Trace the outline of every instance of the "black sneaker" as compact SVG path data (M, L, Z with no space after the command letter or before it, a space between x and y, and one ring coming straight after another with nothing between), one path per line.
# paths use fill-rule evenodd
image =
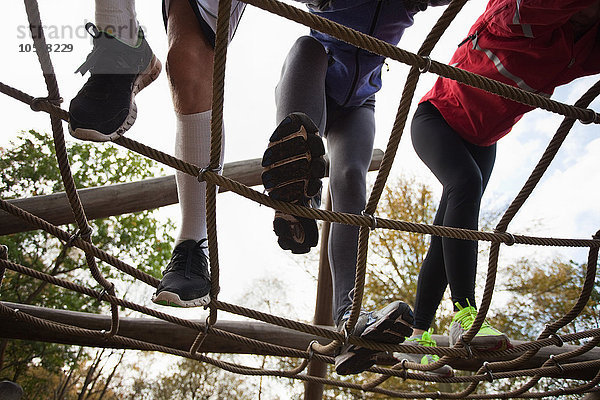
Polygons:
M85 61L76 72L83 74L90 70L91 76L71 102L69 110L69 131L71 135L79 139L100 142L114 140L122 136L134 123L137 115L137 109L134 99L136 94L157 78L161 70L161 63L154 55L145 38L141 27L138 34L139 38L137 46L131 47L107 33L99 31L94 24L88 23L85 27L93 38L93 49Z
M325 152L323 142L315 125L307 115L300 113L292 113L282 121L271 136L269 145L263 156L262 163L263 168L262 177L262 182L270 197L279 200L306 206L318 207L318 201L313 201L319 198L322 186L321 179L325 176L326 164L323 156ZM318 242L318 232L317 225L315 220L290 215L276 211L273 225L280 247L285 250L290 250L296 254L308 253Z
M394 301L382 309L374 312L361 312L358 320L351 335L365 339L388 344L399 344L412 335L413 314L409 305L400 301ZM335 358L335 370L340 375L346 375L359 373L369 368L375 364L374 356L380 351L352 344L345 344L341 349L339 353ZM347 311L338 326L338 330L344 330L351 311Z
M163 277L152 299L154 303L168 306L183 307L187 307L206 306L210 301L210 290L211 286L210 277L208 269L208 258L204 252L206 239L202 239L201 241L187 240L177 245L173 251L172 257L167 267L163 272Z

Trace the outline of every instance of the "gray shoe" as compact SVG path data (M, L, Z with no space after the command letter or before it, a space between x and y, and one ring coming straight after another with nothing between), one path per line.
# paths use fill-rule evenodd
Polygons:
M380 310L372 312L361 312L358 320L351 335L361 337L359 338L390 344L398 344L403 342L406 338L412 334L413 313L410 307L406 304L400 301L394 301L387 306ZM345 344L335 358L335 366L336 372L340 375L346 375L359 373L369 368L375 364L374 356L380 351L352 344ZM338 330L344 330L345 326L350 314L348 310L338 325Z
M440 357L434 354L427 354L405 353L394 352L393 355L398 361L407 360L411 362L423 365L428 365L438 361ZM424 332L422 335L409 338L405 342L406 344L415 345L426 347L437 347L437 344L431 336L430 332ZM422 372L426 374L446 377L450 377L454 376L454 372L451 366L447 365L444 365L436 369Z

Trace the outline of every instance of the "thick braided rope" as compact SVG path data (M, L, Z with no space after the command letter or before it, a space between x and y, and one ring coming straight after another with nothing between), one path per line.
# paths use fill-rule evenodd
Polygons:
M107 300L140 312L145 312L148 314L190 327L199 329L199 325L185 320L181 320L172 316L160 313L153 310L138 306L136 304L128 302L110 296L104 295L101 300ZM99 296L97 291L90 290L79 285L66 282L66 281L14 264L7 262L6 265L10 268L16 270L20 268L22 273L30 274L32 276L41 277L50 280L54 283L95 297ZM523 376L535 374L536 371L540 373L547 373L548 369L543 368L520 373L498 374L496 378ZM451 378L450 382L467 381L481 381L487 379L485 375L481 375L473 379L469 379ZM424 376L420 376L417 374L407 374L397 375L406 378L421 380L431 380ZM90 335L100 335L105 342L109 337L95 331L89 331ZM53 324L41 320L45 327L51 329ZM373 368L374 372L385 372L385 369ZM154 349L158 351L169 352L168 348ZM583 363L578 366L581 368L587 368L588 364ZM392 392L388 392L399 396L402 397L402 393ZM361 390L369 390L366 386L362 385ZM144 345L141 345L133 348L139 348L144 349ZM550 370L555 372L560 367L556 367ZM448 381L435 379L434 381ZM236 371L239 373L245 373L241 371ZM286 376L284 373L279 376ZM409 397L413 394L411 394L404 397ZM189 356L187 352L184 356Z
M61 119L51 115L51 123L54 139L55 150L60 172L67 196L77 223L81 237L86 241L91 242L92 231L87 221L84 210L76 190L75 184L70 167L64 137ZM37 0L25 0L25 6L29 21L31 33L36 48L36 52L42 69L48 92L48 99L59 101L60 97L58 85L44 36L43 29L36 29L42 26ZM94 257L86 254L86 262L93 277L109 294L114 295L114 285L104 278L97 265ZM111 311L112 317L112 324L109 334L114 336L118 331L118 308L112 307Z
M499 222L496 227L496 231L502 232L505 231L509 224L523 204L532 192L554 158L559 150L575 122L575 119L567 117L563 120L556 133L547 147L544 153L525 184L506 211ZM597 81L575 104L576 107L587 107L600 93L600 81Z
M212 104L210 161L208 168L218 172L221 167L220 163L222 148L223 114L226 60L229 37L229 25L231 6L231 0L223 0L219 2L213 68L213 81ZM211 298L216 299L219 292L219 278L220 274L219 265L216 217L216 204L217 186L207 180L206 215L206 220L208 235L211 277ZM214 324L217 319L217 309L211 306L210 323Z
M51 107L50 109L52 109Z

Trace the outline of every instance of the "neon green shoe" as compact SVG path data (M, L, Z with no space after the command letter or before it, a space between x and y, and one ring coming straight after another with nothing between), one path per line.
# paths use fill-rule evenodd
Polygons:
M505 350L512 347L509 338L503 333L494 328L486 321L484 321L479 331L472 340L470 344L474 349L485 351L494 351ZM469 330L477 314L477 311L472 305L464 308L457 302L455 304L459 310L454 316L450 327L449 337L450 347L461 341L461 337Z
M399 362L405 359L411 362L423 365L428 365L438 361L440 357L434 354L428 354L404 353L394 352L393 355ZM437 343L431 336L431 331L425 332L421 335L411 337L405 340L405 344L427 347L437 347ZM422 371L426 374L435 375L445 377L450 377L454 376L454 372L451 366L447 365L444 365L436 369L428 371Z

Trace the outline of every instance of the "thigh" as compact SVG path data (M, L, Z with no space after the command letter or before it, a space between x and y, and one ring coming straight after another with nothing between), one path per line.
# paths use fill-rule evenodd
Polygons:
M167 32L169 47L173 47L179 45L186 45L195 44L189 49L197 49L203 53L209 53L212 59L213 47L206 32L208 28L207 22L198 17L198 11L194 9L191 2L187 0L169 0L166 2Z
M167 69L175 111L184 114L191 114L205 111L210 109L212 105L212 79L214 50L195 14L192 10L192 4L187 0L169 0L167 31L169 50L167 58Z
M213 49L215 45L215 35L217 23L218 5L218 0L163 0L163 12L165 19L165 23L168 27L168 17L171 13L171 8L174 4L179 9L182 1L188 3L187 14L192 14L194 15L208 42ZM229 22L229 40L231 40L236 30L245 8L245 4L237 0L232 0Z
M411 137L415 151L444 187L473 176L480 177L481 173L479 166L471 154L471 150L466 143L446 122L434 106L429 103L421 103L413 119L411 127Z

